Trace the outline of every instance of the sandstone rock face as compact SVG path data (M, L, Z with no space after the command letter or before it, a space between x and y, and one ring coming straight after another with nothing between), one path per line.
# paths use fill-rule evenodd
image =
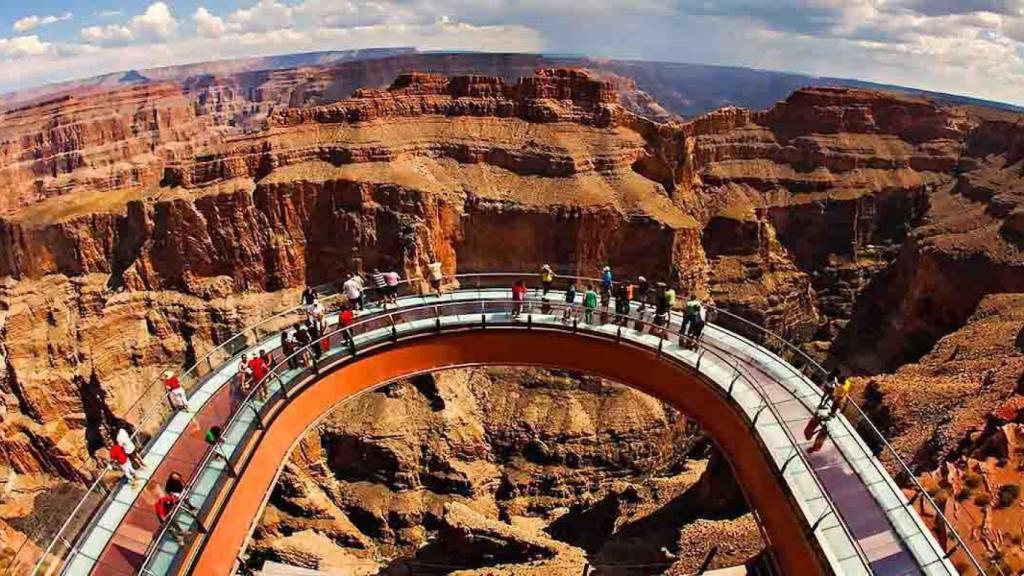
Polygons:
M620 279L642 275L714 301L862 372L884 372L921 357L946 334L964 325L988 293L1024 291L1021 163L1024 147L1020 117L976 108L957 108L870 90L804 88L765 112L727 108L684 121L661 114L630 81L601 71L538 68L537 57L424 55L318 67L212 76L68 96L4 111L0 125L0 311L0 337L4 342L2 459L24 486L78 484L90 479L114 422L138 418L137 395L162 367L181 367L259 316L293 303L299 286L332 281L354 268L395 268L408 278L437 258L448 272L535 270L547 262L559 272L590 275L609 262ZM478 471L441 470L402 482L451 482L472 490ZM23 495L3 518L23 518ZM417 60L433 72L413 72Z
M859 379L864 408L885 433L898 452L906 456L931 493L970 544L976 556L987 561L999 551L1010 566L1003 573L1018 573L1024 566L1024 557L1011 541L1019 536L1020 512L1019 502L1000 503L1001 486L1019 486L1022 471L1020 438L1024 427L1024 398L1021 394L1024 369L1024 294L992 294L983 299L964 327L942 338L919 362L905 365L894 373Z
M692 423L651 397L599 379L536 369L499 367L447 371L388 386L345 403L303 439L275 489L250 549L250 563L258 566L267 560L287 562L295 536L313 531L330 542L325 548L418 573L439 565L460 574L523 574L582 573L585 562L597 567L640 562L682 573L698 568L707 555L679 550L699 533L730 549L714 560L714 567L742 564L762 550L761 539L727 467L715 454L706 462L706 441Z

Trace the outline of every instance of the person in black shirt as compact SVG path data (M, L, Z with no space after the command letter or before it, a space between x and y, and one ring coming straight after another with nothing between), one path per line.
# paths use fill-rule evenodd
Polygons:
M180 496L184 489L184 484L182 476L177 472L171 472L165 483L165 493Z

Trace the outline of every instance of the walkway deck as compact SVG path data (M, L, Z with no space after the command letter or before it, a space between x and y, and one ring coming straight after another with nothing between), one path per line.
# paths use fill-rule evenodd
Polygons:
M701 354L678 347L674 334L669 341L648 333L603 322L600 312L594 325L579 324L580 332L604 334L663 354L689 366L721 387L747 413L758 439L769 450L786 489L811 528L828 564L839 574L956 574L955 569L943 557L942 550L899 489L844 418L829 421L830 438L819 452L807 455L802 432L821 396L815 385L773 353L737 335L711 324L705 331L703 344L710 353ZM210 505L209 498L225 480L225 464L219 459L202 460L207 448L200 435L209 425L225 423L244 399L231 397L237 361L230 361L209 375L189 400L190 412L176 414L145 457L150 489L136 490L121 484L89 528L74 555L65 564L64 574L128 575L142 572L161 574L175 571L182 546L164 534L159 544L153 541L160 534L153 507L157 489L172 469L188 478L202 464L201 474L186 498L199 510ZM479 326L482 320L492 325L508 324L508 290L464 290L444 295L438 317L434 297L402 297L398 309L389 311L396 323L395 328L382 319L388 316L378 309L371 309L365 318L382 318L356 337L358 348L415 333ZM242 447L263 405L256 399L228 429L222 449L232 459ZM528 324L537 329L566 330L557 307L551 314L543 314L533 301ZM286 373L281 380L297 382L306 376L301 370ZM276 334L261 342L263 348L276 348ZM269 399L279 398L281 382L273 383ZM330 354L346 355L339 343L332 341ZM190 516L180 513L177 521L192 528ZM673 332L680 319L673 317ZM562 295L552 294L553 303Z

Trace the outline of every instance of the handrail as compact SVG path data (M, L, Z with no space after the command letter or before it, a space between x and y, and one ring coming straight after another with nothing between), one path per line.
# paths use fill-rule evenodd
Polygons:
M324 335L279 361L264 378L250 389L222 430L227 432L257 394L266 393L260 389L275 379L282 383L282 392L284 390L282 374L278 372L280 367L288 365L289 360L305 357L324 342L334 337L342 330L352 330L388 318L394 326L393 313L383 312L360 320L345 328L341 328ZM526 308L537 301L524 302L491 298L489 299L461 300L423 304L397 310L401 314L411 314L421 310L433 310L479 304L485 306L505 306L510 309L517 304L524 306L524 314L531 314ZM737 375L752 390L759 395L762 409L768 409L780 424L784 419L776 406L767 399L767 394L761 386L740 370L738 361L732 364L726 356L737 358L728 351L704 345L703 349L722 360L727 365L733 365ZM811 472L810 476L827 504L828 511L820 516L819 521L832 513L840 520L839 524L853 546L864 567L869 569L870 563L865 552L851 532L845 518L815 474ZM203 457L186 484L178 503L174 507L169 518L173 518L182 511L185 502L205 470L205 465L215 456L216 446L211 446L205 452ZM669 332L671 325L670 319L664 326L612 312L600 312L620 322L627 318L634 327L638 323L650 330ZM155 551L160 546L172 519L162 525L148 546L144 566L148 566ZM780 426L794 448L794 454L798 456L808 470L812 469L806 454L799 448L799 443L786 426ZM552 310L563 310L586 311L584 307L577 304L568 305L563 302L549 303ZM534 325L534 329L551 329L556 327L544 325ZM608 336L595 330L587 330L584 326L584 331ZM346 356L354 357L351 351ZM627 341L628 345L636 345Z
M210 358L214 355L225 351L229 345L248 332L252 332L258 340L259 336L255 331L258 327L273 322L302 310L304 306L300 304L263 318L232 335L206 353L180 374L182 380L194 374L204 362L210 363ZM107 473L113 470L113 466L109 462L97 475L96 480L83 495L52 538L36 563L33 574L37 574L42 564L52 552L54 547L62 538L66 539L64 533L91 494L100 486L100 482ZM164 407L162 402L157 402L144 412L141 418L132 425L131 439L135 441L139 436L140 430L153 418L160 414ZM159 391L162 386L162 381L159 377L144 388L135 401L124 410L125 415L131 413L155 390ZM17 565L18 557L30 538L26 538L16 554L12 557L5 570L6 575ZM343 296L342 292L324 295L320 302L332 301ZM320 292L334 283L324 283L313 289ZM145 454L149 447L149 441L147 444L139 447L140 454ZM402 279L400 283L409 283L420 280L419 278ZM161 400L167 396L164 392L157 395ZM368 286L366 292L375 289ZM233 354L229 359L235 358Z
M870 419L855 402L848 402L856 411L859 419L865 422L913 484L916 490L935 511L937 517L945 527L947 533L952 533L956 542L954 549L960 548L980 575L985 573L977 559L961 537L956 529L916 478L906 463L888 442ZM256 329L263 325L299 311L304 307L299 305L266 317L234 334L198 359L181 374L182 378L192 375L205 361L213 368L210 359L215 353L223 353L231 343L251 332L259 339ZM806 364L822 375L826 373L824 368L802 350L771 330L719 307L707 304L708 310L737 321L774 340L781 342L783 346L800 356ZM100 486L100 479L113 468L109 463L98 475L96 479L55 534L37 563L35 573L51 553L58 540L67 541L65 532L90 495ZM485 272L445 276L447 282L455 281L461 284L465 280L493 278L511 278L534 279L540 276L537 272ZM151 407L134 426L133 439L137 437L140 429L165 408L161 400ZM592 283L598 285L603 281L599 278L561 274L555 274L556 279ZM163 384L158 380L143 390L139 397L125 412L131 412L155 389ZM406 286L420 284L425 280L419 276L401 280L400 284ZM322 302L344 297L343 293L339 292L323 297ZM21 549L8 564L8 570L15 566ZM751 341L755 347L771 351L759 342ZM149 447L148 443L139 450L144 454ZM224 363L230 362L237 355L231 354ZM373 291L373 286L366 286L365 292ZM564 305L564 303L552 302L551 306ZM785 362L781 362L792 370L796 370ZM163 399L166 395L161 393L158 398ZM319 287L329 286L334 283L328 283Z
M952 551L960 548L973 566L981 575L986 573L973 553L962 539L959 533L945 515L942 510L923 486L903 459L885 438L881 432L856 402L847 402L846 406L853 406L857 414L859 421L865 422L892 457L898 464L904 474L914 486L915 491L929 503L942 523L953 536L957 544ZM828 373L820 364L802 350L774 332L751 322L737 315L715 307L716 312L721 313L750 326L782 343L784 347L802 357L805 363L817 371L822 377L827 377ZM790 370L802 375L794 366L787 362L780 363ZM1006 575L998 563L993 563L1000 575ZM879 464L873 461L874 467Z

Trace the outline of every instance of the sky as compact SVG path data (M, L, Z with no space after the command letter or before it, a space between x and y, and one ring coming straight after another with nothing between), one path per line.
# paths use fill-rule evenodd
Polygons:
M116 71L238 57L353 48L412 46L425 50L468 50L537 52L741 66L889 83L1024 105L1024 0L570 0L36 0L17 2L0 0L0 92Z

